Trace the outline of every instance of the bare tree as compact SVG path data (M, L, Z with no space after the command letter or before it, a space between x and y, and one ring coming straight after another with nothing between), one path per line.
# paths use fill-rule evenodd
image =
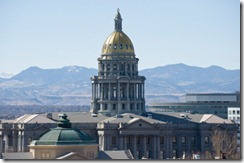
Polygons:
M238 155L237 149L238 145L237 140L237 134L235 131L231 130L232 131L227 131L227 129L220 126L215 126L213 129L211 136L211 140L213 148L213 157L218 157L221 159L227 159L225 158L232 159L240 159L240 152Z

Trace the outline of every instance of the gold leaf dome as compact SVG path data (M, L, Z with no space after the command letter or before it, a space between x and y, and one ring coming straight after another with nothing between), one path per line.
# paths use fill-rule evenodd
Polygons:
M120 31L114 31L108 36L103 45L102 52L102 54L117 53L130 53L134 54L134 48L132 43L130 39L124 32Z
M105 41L102 48L102 54L120 54L127 53L134 54L134 48L132 43L130 39L122 30L122 19L118 9L114 20L115 24L115 31L110 34Z

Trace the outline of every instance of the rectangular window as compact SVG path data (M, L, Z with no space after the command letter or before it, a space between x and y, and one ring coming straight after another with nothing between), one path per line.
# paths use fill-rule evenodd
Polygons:
M116 145L116 137L114 136L112 136L112 145Z
M42 159L50 159L50 153L44 152L42 153L41 154Z
M125 104L122 104L122 110L125 110Z
M148 135L147 140L147 144L150 144L150 137Z
M113 110L116 110L116 104L113 104Z
M204 138L205 144L209 144L209 137L207 136Z
M183 144L186 144L186 136L183 136L181 140L182 145Z
M172 143L175 144L177 143L177 138L178 137L174 136L172 138Z
M130 137L127 137L126 142L127 140L127 144L130 144L131 140L130 142Z
M195 144L196 143L196 139L193 135L193 137L191 137L191 144Z
M137 137L137 144L140 144L140 137Z
M160 144L163 145L164 143L164 137L162 135L160 138Z

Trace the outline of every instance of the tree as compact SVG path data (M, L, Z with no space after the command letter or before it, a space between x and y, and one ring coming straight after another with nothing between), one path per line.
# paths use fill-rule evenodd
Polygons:
M218 126L216 126L214 127L211 135L211 139L213 150L213 156L211 157L218 157L221 159L240 159L240 153L238 153L237 149L238 145L237 140L237 130L227 130L225 127L216 125Z

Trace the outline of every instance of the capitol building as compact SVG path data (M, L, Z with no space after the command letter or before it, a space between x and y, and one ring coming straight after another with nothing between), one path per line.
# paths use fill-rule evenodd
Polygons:
M203 159L210 159L219 152L213 149L211 137L215 126L222 128L231 136L235 136L238 128L236 124L230 120L219 117L213 114L201 114L173 112L148 112L145 108L145 83L146 77L139 75L138 70L139 59L135 56L135 48L130 38L122 31L122 17L118 9L114 19L114 31L107 37L102 46L102 51L98 60L98 74L91 77L92 93L90 112L69 112L63 113L57 112L42 114L27 114L12 120L1 120L0 125L0 151L2 159L123 159L176 159L180 158L187 159L191 159L194 154L198 154Z

